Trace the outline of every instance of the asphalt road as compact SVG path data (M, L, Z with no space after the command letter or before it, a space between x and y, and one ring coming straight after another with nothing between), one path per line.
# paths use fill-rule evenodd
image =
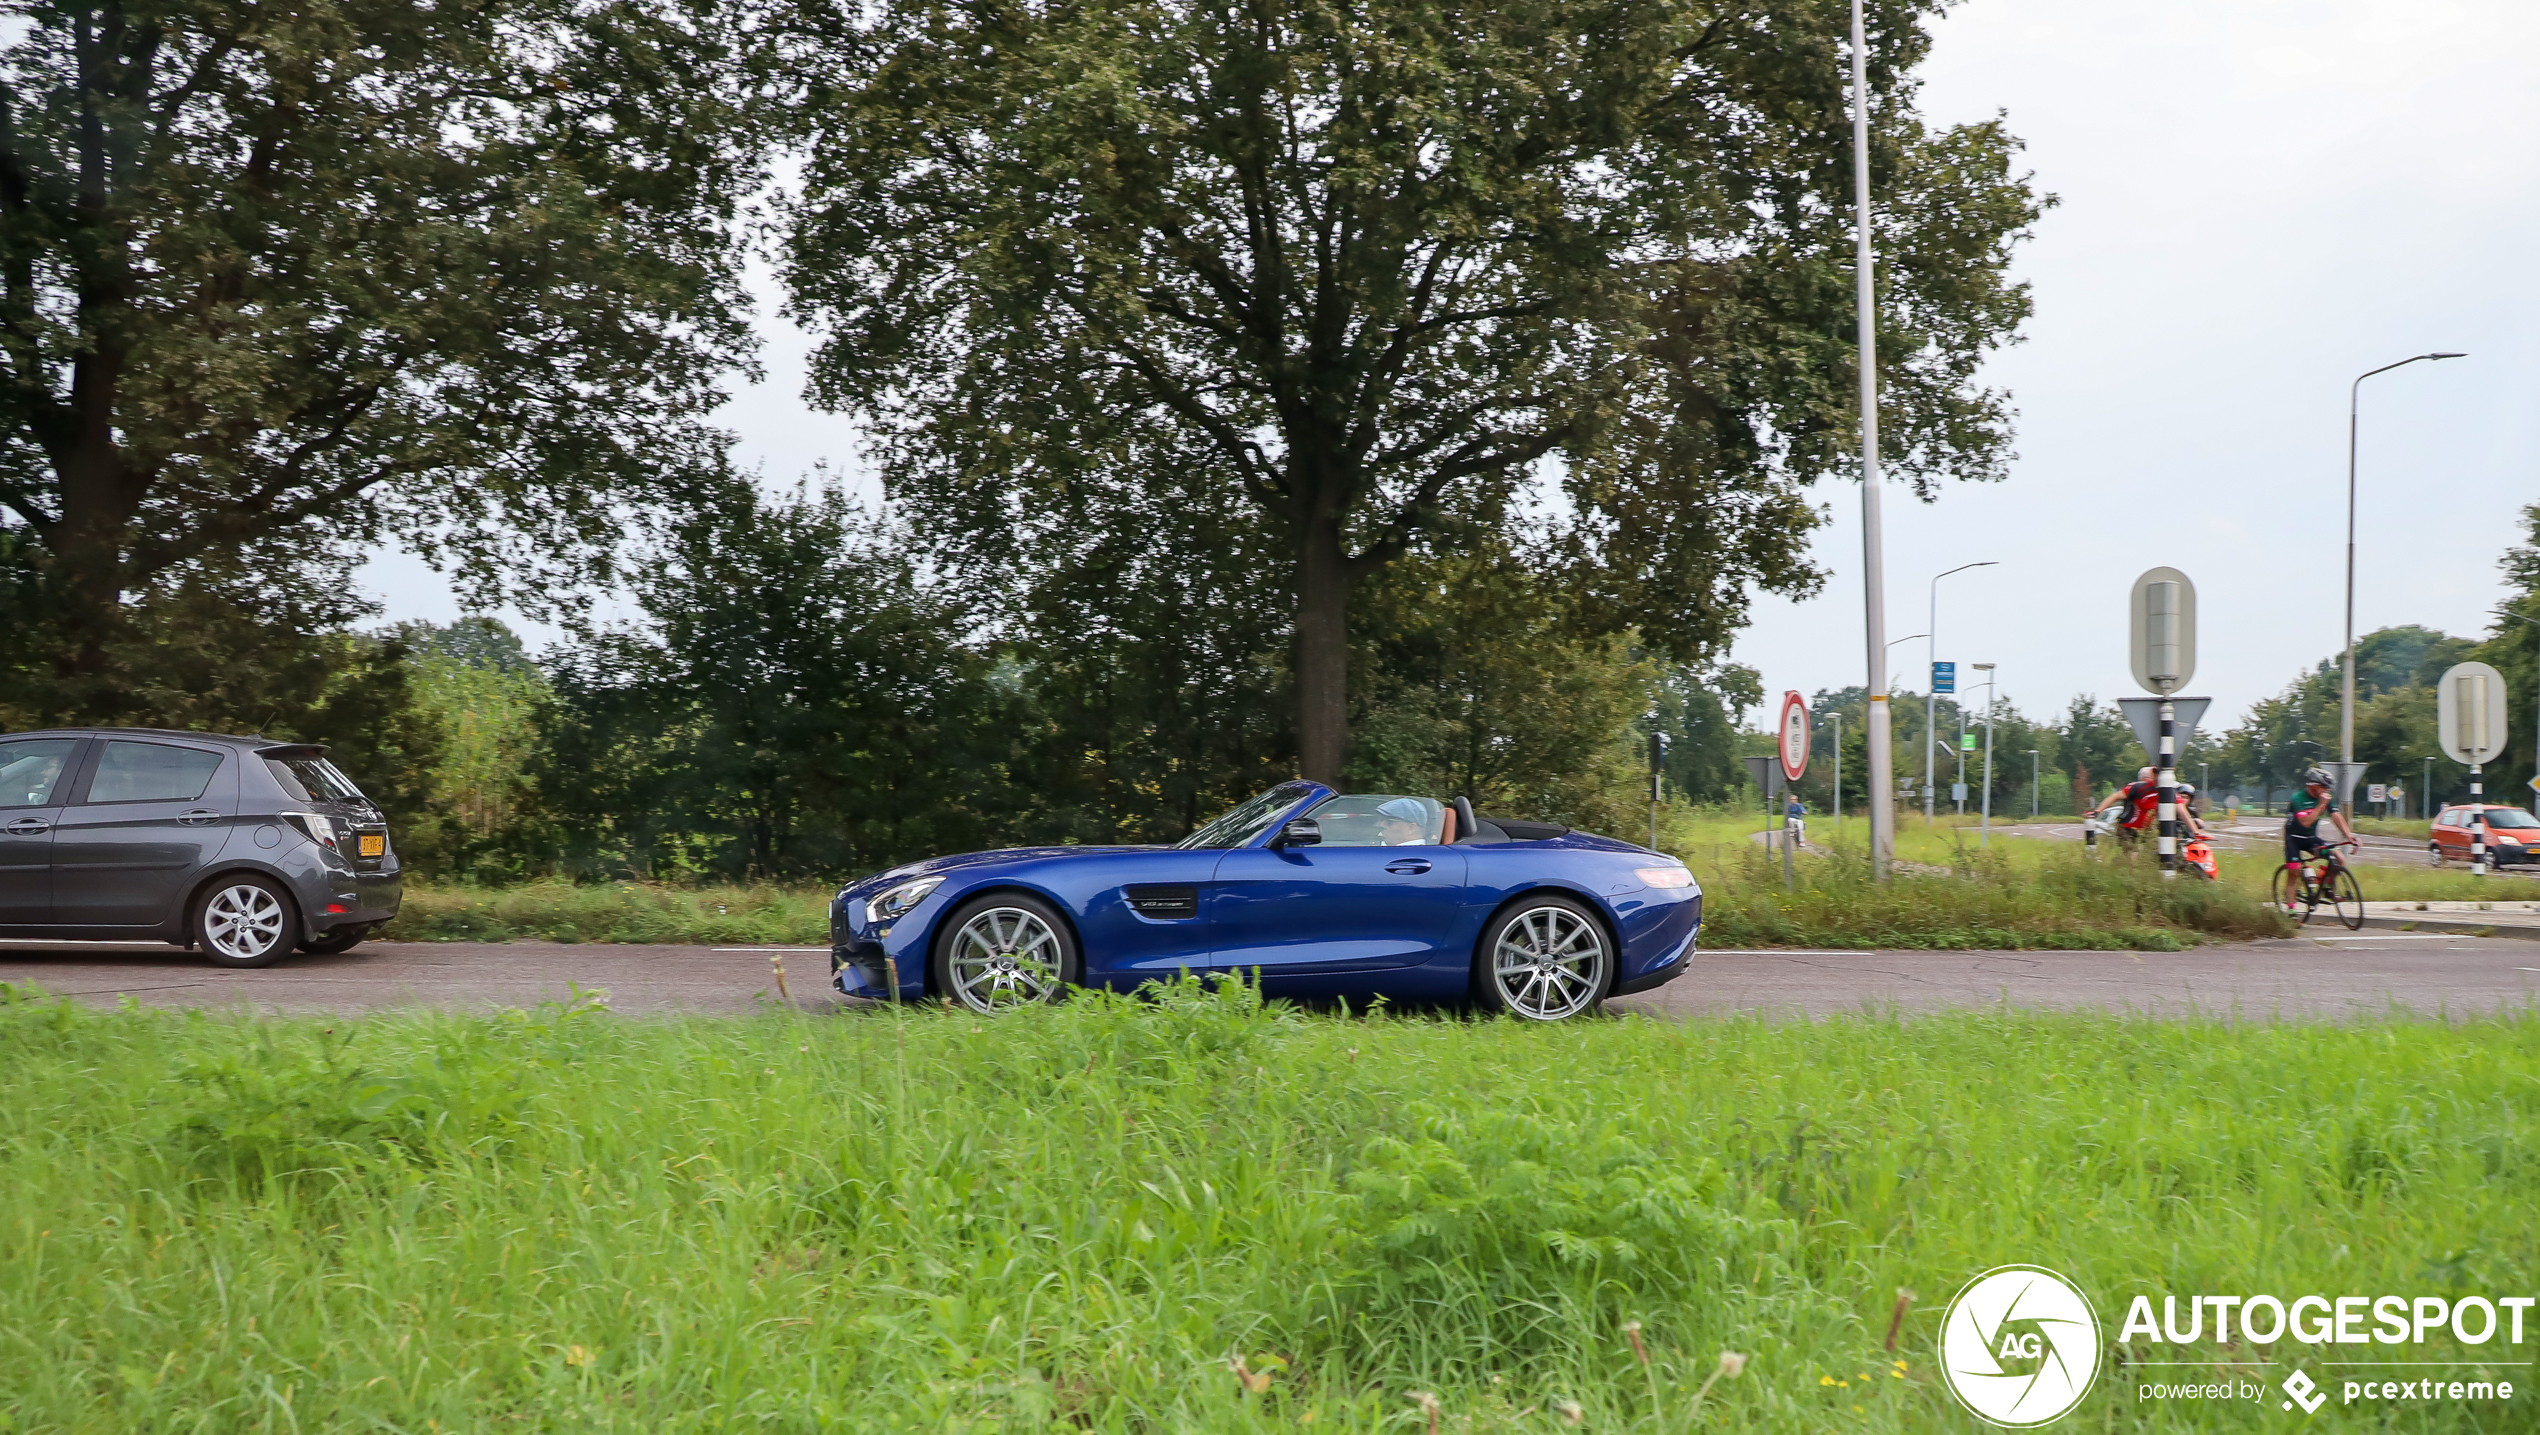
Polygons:
M2393 1007L2456 1016L2526 1008L2540 997L2540 944L2525 940L2366 932L2200 948L2182 953L1709 951L1697 954L1695 970L1654 992L1615 1001L1615 1008L1676 1016L1754 1013L1783 1017L1892 1009L1914 1013L1997 1004L2183 1015L2194 1011L2328 1020L2385 1013ZM848 1007L823 987L827 961L820 951L663 946L512 944L375 944L333 957L299 955L257 972L221 970L167 946L0 942L0 979L107 1006L128 998L158 1007L240 1007L259 1011L344 1013L407 1006L481 1010L569 998L575 985L606 990L612 1009L625 1014L749 1012L777 999L771 954L784 957L792 1003L809 1012Z

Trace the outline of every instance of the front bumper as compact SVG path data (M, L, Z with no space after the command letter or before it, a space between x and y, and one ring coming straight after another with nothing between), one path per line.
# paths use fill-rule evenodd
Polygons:
M861 909L864 893L858 890L856 896L833 899L831 917L833 986L843 996L886 1002L894 999L893 967L897 969L896 1000L910 1002L924 1000L926 976L922 940L932 918L935 900L931 897L890 924L875 928L864 925Z

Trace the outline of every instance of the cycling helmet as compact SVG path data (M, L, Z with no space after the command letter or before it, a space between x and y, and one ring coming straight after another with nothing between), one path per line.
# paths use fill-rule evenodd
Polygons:
M2325 768L2314 766L2303 773L2302 782L2305 787L2313 784L2334 787L2334 778Z

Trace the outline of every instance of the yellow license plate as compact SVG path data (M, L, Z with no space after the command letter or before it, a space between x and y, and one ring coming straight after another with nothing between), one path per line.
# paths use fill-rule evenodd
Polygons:
M385 844L385 835L373 834L364 834L359 837L358 855L365 858L384 856Z

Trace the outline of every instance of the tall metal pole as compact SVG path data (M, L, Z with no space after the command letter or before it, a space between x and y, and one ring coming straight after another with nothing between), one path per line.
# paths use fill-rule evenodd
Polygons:
M1985 685L1988 697L1985 725L1985 746L1982 781L1984 786L1982 797L1980 826L1981 830L1980 846L1989 846L1990 799L1991 795L1994 724L1993 710L1996 705L1996 673L1994 664L1976 664L1975 668L1987 673Z
M1869 104L1863 0L1852 0L1851 45L1856 206L1856 292L1864 545L1865 633L1868 674L1866 752L1872 866L1876 881L1888 881L1894 853L1892 730L1885 671L1883 539L1880 514L1881 474L1879 459L1874 254L1872 242L1869 151Z
M2038 817L2040 809L2039 804L2040 795L2039 788L2039 749L2030 749L2029 754L2032 758L2032 822Z
M1841 784L1842 768L1840 732L1841 716L1839 712L1831 712L1828 717L1833 726L1833 820L1839 830L1843 817L1843 808L1841 798Z
M2162 878L2173 879L2178 875L2179 832L2181 824L2177 821L2175 755L2175 709L2167 688L2160 694L2156 783L2158 850Z
M2354 716L2356 688L2354 616L2355 600L2358 436L2359 432L2359 391L2362 380L2419 361L2465 357L2464 353L2440 352L2413 356L2358 375L2350 385L2349 503L2347 516L2344 666L2341 708L2341 781L2351 780L2354 757ZM2342 789L2337 795L2342 802L2350 799L2350 793Z
M1925 636L1931 640L1927 646L1926 769L1923 790L1924 815L1928 826L1934 815L1934 758L1936 739L1936 673L1937 585L1940 580L1961 571L1986 566L1997 566L1997 561L1987 560L1963 565L1935 575L1929 585L1929 614L1931 631ZM1956 706L1953 683L1953 706Z

